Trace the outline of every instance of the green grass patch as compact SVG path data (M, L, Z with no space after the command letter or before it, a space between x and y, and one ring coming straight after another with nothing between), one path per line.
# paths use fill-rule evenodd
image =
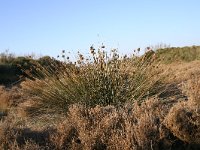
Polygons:
M175 47L167 48L163 49L159 49L156 51L156 55L163 60L162 61L162 62L167 64L175 62L180 61L188 62L196 60L200 60L200 46L193 46L191 47L181 47L183 48Z

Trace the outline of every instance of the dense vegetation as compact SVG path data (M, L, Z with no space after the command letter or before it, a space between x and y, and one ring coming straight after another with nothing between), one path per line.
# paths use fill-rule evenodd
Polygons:
M35 60L28 57L14 57L14 55L2 53L0 61L2 65L0 79L3 84L6 75L9 74L8 78L13 78L9 82L18 81L18 75L15 80L13 76L17 72L23 77L23 81L9 89L2 86L0 90L0 149L7 149L100 149L163 149L200 149L200 71L199 67L200 63L200 47L196 46L191 47L158 49L154 52L148 48L148 52L141 56L134 55L130 56L120 56L115 49L108 53L104 52L106 47L102 46L97 49L90 47L91 56L84 56L79 53L77 62L71 62L64 51L62 55L65 61L58 61L49 57L45 57Z
M11 86L14 84L16 84L22 81L21 77L29 77L26 72L29 71L32 75L36 74L37 71L35 70L33 66L37 63L38 63L42 66L46 66L50 64L50 62L54 61L58 63L58 61L48 56L45 56L38 59L32 59L32 57L30 56L16 57L12 54L7 51L6 52L0 53L0 73L1 71L0 78L0 84L6 85L7 86Z
M191 47L181 47L183 48L177 47L173 47L162 49L158 49L156 52L158 56L158 57L163 58L163 62L168 64L170 63L182 61L188 62L196 60L200 60L200 46L193 46Z

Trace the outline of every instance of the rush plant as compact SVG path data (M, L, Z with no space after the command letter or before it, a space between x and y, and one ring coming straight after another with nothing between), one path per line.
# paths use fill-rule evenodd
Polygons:
M96 50L92 45L90 48L91 55L87 58L79 53L78 56L78 60L74 63L70 62L64 51L62 57L67 59L67 61L58 63L51 62L48 66L45 67L38 64L35 64L38 74L44 78L32 77L36 80L28 80L22 84L24 89L35 96L38 99L35 104L37 111L54 112L58 112L62 113L67 111L69 104L80 103L90 107L93 107L97 105L103 105L101 106L112 105L119 106L128 101L143 101L146 97L155 95L159 92L159 88L161 82L161 78L159 75L159 70L155 55L144 55L140 57L122 57L118 54L116 49L111 50L111 53L106 53L104 45Z

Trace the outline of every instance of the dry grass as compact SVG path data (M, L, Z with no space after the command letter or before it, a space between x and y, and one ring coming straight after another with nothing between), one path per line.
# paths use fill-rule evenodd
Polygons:
M167 128L176 136L183 141L190 143L196 144L200 144L200 91L200 83L199 81L200 77L198 76L193 76L186 84L184 87L185 92L188 96L189 101L183 101L178 103L173 107L171 109L169 113L166 117L164 122Z
M21 92L19 88L15 87L14 87L11 89L7 89L3 86L0 86L0 119L4 116L6 116L8 112L9 112L12 107L16 107L19 103L23 101L22 93Z
M0 110L2 113L7 111L7 108L8 110L10 103L9 105L10 101L9 103L9 97L7 93L6 93L4 88L2 85L0 88Z
M49 126L43 127L39 124L18 118L14 114L6 119L5 121L0 123L0 145L6 149L23 149L27 148L36 149L108 149L137 149L183 149L189 146L192 148L198 148L199 143L199 114L193 105L188 106L187 102L182 102L176 103L171 100L163 102L157 99L150 99L140 104L136 102L132 104L130 103L121 108L117 108L114 106L98 106L91 108L78 104L70 105L68 115L64 117L60 123L50 128ZM186 143L183 146L183 142L180 146L181 141ZM43 117L39 119L42 121ZM51 123L53 123L52 119Z
M166 117L164 123L169 130L177 137L183 141L188 143L195 144L199 144L200 142L200 108L195 105L193 105L188 102L181 102L172 107L169 113Z
M66 147L66 142L68 142L63 139L70 139L72 143L68 143L69 146L74 146L73 143L80 146L84 149L90 149L101 148L103 147L109 149L147 149L151 143L152 148L158 148L159 146L160 135L159 131L160 125L165 115L168 111L167 105L163 105L160 101L152 99L143 103L140 106L136 103L127 105L124 108L118 109L113 106L102 107L98 106L94 108L89 109L81 105L73 105L69 110L68 118L60 125L59 129L60 133L57 139L62 139L62 141L57 140L62 147ZM69 131L73 132L72 137L69 138ZM66 135L62 133L67 133ZM162 110L165 109L165 111Z
M166 79L166 83L178 83L185 82L190 79L192 75L200 76L200 72L199 68L200 64L200 61L193 61L189 63L185 62L175 62L171 64L165 65L167 64L162 64L160 65L163 69L167 70L166 74L168 77Z

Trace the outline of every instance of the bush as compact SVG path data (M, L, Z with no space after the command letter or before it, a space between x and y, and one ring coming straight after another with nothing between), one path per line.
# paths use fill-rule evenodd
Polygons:
M6 50L5 52L1 53L0 54L0 64L8 64L12 63L12 62L15 58L14 54L8 52L10 51Z
M187 102L181 102L177 104L172 108L171 109L169 113L166 117L164 122L167 128L177 137L181 140L191 144L200 144L200 121L199 123L200 117L200 112L199 114L200 109L195 105L191 105Z
M6 85L6 86L15 84L16 82L17 84L19 80L20 82L20 76L25 76L24 71L30 70L33 64L32 61L35 61L31 59L26 57L17 57L5 56L5 59L4 57L0 59L4 62L1 64L0 65L0 73L1 71L0 78L0 84Z
M12 83L18 80L19 79L17 75L18 73L18 69L15 67L9 64L3 64L1 65L0 66L0 73L1 71L0 76L0 84L7 85Z
M197 76L193 76L186 84L184 87L184 90L187 95L189 100L187 101L182 101L178 103L174 106L171 109L169 113L166 117L164 122L167 128L176 136L181 140L191 144L198 144L200 145L200 99L200 86L199 77Z
M161 141L159 128L167 112L166 107L158 100L152 99L141 103L141 105L137 104L137 101L133 104L129 104L119 109L113 106L109 106L103 107L97 106L93 108L88 108L82 105L71 105L69 108L69 112L67 118L61 124L57 126L57 134L52 135L52 139L56 145L57 149L71 149L80 147L83 149L159 149L159 144ZM166 112L163 112L164 108Z

